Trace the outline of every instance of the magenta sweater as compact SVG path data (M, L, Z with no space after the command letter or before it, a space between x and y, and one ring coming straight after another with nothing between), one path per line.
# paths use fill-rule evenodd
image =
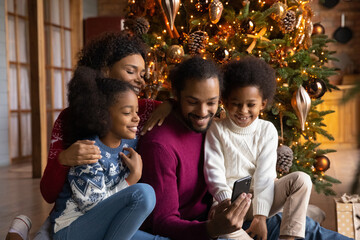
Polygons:
M211 202L211 197L208 193L203 173L203 149L204 135L193 131L186 127L183 122L179 120L174 112L166 118L162 126L155 128L139 139L138 152L142 157L143 163L143 173L141 181L149 184L154 188L156 195L156 205L152 213L144 223L142 229L150 233L174 239L209 239L206 229L206 221L208 207Z

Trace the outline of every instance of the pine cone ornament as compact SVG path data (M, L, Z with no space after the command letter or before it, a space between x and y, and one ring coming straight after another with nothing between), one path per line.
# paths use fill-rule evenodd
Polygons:
M278 147L277 152L277 160L276 169L278 173L283 173L285 174L289 172L292 165L293 157L293 152L291 148L285 145L282 145Z
M139 18L131 19L126 19L124 24L126 28L127 28L135 34L140 36L147 33L150 27L149 21L146 18L142 17L137 17Z
M280 24L280 29L285 33L287 33L293 31L295 27L296 23L296 13L294 11L290 10L287 10L283 18L281 19Z
M188 43L189 51L191 55L201 54L205 50L207 42L209 38L207 32L200 30L190 34Z

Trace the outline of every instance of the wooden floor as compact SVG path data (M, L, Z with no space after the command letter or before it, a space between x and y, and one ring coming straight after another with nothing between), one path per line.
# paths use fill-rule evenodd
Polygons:
M51 205L46 203L42 198L39 188L40 179L31 179L32 171L30 163L28 164L19 164L8 167L1 167L0 170L0 240L5 239L5 237L11 222L14 217L20 214L26 215L31 218L33 226L31 230L31 240L48 215L52 207Z
M0 239L5 239L5 237L12 219L19 214L24 214L32 219L33 226L31 232L31 239L48 215L52 207L43 200L40 193L39 186L40 179L31 179L31 164L21 164L8 167L0 167ZM351 187L357 167L360 163L360 150L347 150L345 151L340 151L328 155L331 162L330 169L326 172L330 175L342 181L342 184L333 187L340 197L341 193L350 192ZM310 202L319 207L327 214L326 219L322 225L328 229L336 230L335 219L335 205L332 197L327 197L313 192Z

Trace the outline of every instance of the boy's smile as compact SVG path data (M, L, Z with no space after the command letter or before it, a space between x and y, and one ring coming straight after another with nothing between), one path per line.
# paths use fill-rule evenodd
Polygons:
M241 127L246 127L250 125L259 115L261 111L265 108L267 101L262 99L262 95L258 88L254 86L249 86L243 87L236 88L232 90L228 98L224 100L227 113L230 119L237 125Z

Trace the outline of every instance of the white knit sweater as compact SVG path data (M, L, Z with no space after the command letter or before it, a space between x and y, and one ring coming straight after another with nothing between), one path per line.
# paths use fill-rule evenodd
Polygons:
M272 205L274 194L274 181L276 177L276 167L278 138L278 134L276 129L272 123L268 121L257 119L249 126L244 128L237 126L229 117L212 124L206 135L205 146L205 158L204 173L210 192L218 202L231 198L233 183L239 179L251 175L252 177L251 190L254 196L252 201L253 205L253 215L262 215L267 217Z

